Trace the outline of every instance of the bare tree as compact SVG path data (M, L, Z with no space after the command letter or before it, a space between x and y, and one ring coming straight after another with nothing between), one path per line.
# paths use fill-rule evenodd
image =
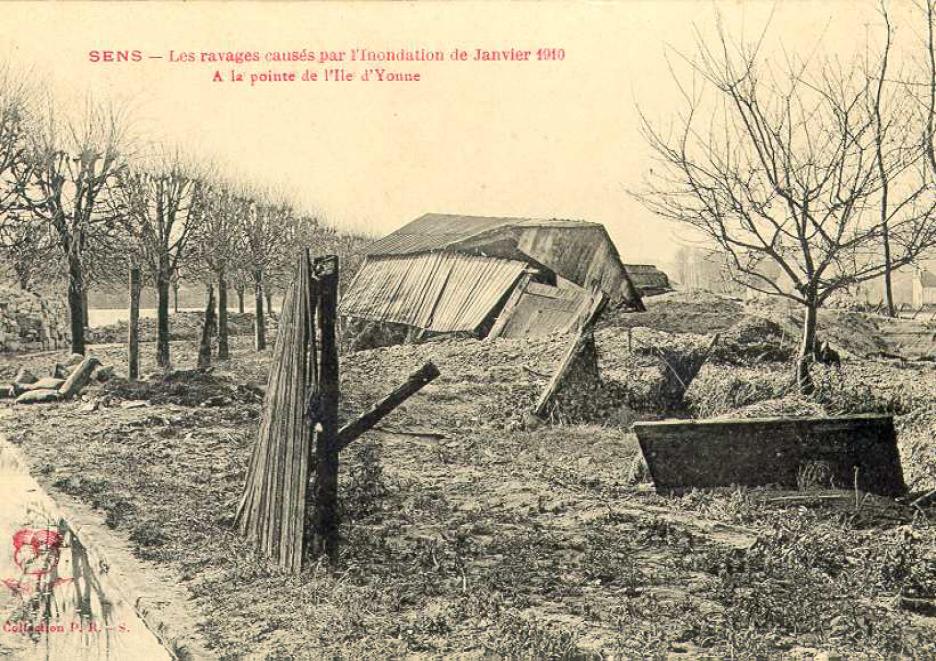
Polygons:
M752 46L733 44L718 21L718 42L713 48L699 39L698 56L688 59L690 79L673 75L687 105L668 134L643 118L643 132L657 158L644 190L637 194L646 207L661 216L692 226L728 255L738 279L751 289L796 301L805 308L802 339L795 371L796 382L804 392L812 388L809 369L816 352L817 309L836 291L912 262L924 249L936 244L936 228L930 218L934 205L932 172L912 131L899 129L914 123L907 118L883 117L878 125L873 108L884 111L884 104L875 105L876 76L869 76L858 64L843 66L827 60L815 63L787 58L778 68L764 63L760 41ZM902 192L900 204L880 205L884 181ZM791 283L789 288L764 273L764 262L773 262ZM881 258L881 244L886 231L889 245L888 259ZM878 150L876 126L888 128Z
M32 94L24 78L16 73L9 65L0 62L0 222L3 222L5 214L16 208L17 203L16 166L24 159L31 118L30 105Z
M172 277L179 270L194 229L204 216L203 189L203 174L193 162L176 150L160 150L147 165L123 170L113 191L114 208L121 213L123 227L131 242L136 245L155 286L157 295L157 364L162 367L170 366L169 302Z
M243 212L240 216L241 237L244 259L254 287L255 305L255 348L258 352L266 348L266 338L264 312L264 289L269 272L275 269L284 253L285 242L290 214L290 207L274 194L268 191L244 194Z
M32 214L34 218L50 227L56 245L65 262L67 270L72 352L81 354L85 352L84 332L86 321L86 257L93 251L106 250L108 236L114 231L115 218L106 200L108 187L123 166L122 148L125 136L123 116L113 107L88 103L79 119L64 119L49 109L36 131L30 133L23 160L13 164L17 207Z
M197 257L194 262L201 265L203 280L216 282L218 290L218 359L227 359L229 355L228 300L229 277L237 270L239 246L238 237L240 215L246 207L246 202L239 197L230 183L217 178L206 183L204 195L204 217L196 229L193 238L193 250Z

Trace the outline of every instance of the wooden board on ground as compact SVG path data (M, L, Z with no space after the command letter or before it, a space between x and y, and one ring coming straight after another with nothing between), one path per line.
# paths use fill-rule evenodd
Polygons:
M658 493L678 493L693 488L709 488L735 485L748 486L776 485L793 489L802 487L846 489L851 488L891 497L904 495L907 489L902 474L892 416L858 415L824 418L767 418L763 419L642 422L634 424L634 428Z

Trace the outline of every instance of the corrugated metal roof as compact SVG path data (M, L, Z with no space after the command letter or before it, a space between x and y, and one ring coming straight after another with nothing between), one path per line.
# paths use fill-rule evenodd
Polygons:
M367 258L340 304L340 313L350 317L403 324L437 332L475 331L516 282L527 265L523 262L442 252L416 255Z
M596 223L576 220L536 219L509 217L491 217L428 213L370 245L364 250L364 254L371 256L409 254L439 250L496 228L516 226L521 227L545 226L559 228L568 228L600 226Z

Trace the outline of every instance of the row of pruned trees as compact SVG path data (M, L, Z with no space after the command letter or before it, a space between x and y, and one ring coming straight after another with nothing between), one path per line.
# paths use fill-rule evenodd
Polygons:
M883 277L892 314L891 272L914 261L936 244L936 158L934 154L934 117L936 113L936 47L934 39L936 0L920 0L915 20L923 26L901 52L895 49L895 33L886 2L878 6L882 36L877 47L848 59L826 57L816 53L767 55L763 46L767 30L753 43L734 40L718 20L715 40L699 38L696 51L670 63L684 108L667 126L643 118L643 133L657 158L638 197L654 213L690 226L728 258L733 275L744 287L795 301L804 308L803 334L795 376L802 391L811 390L810 365L817 355L817 311L835 292L873 278ZM769 273L778 270L785 275L780 282Z
M41 100L25 77L17 77L10 67L0 69L0 251L7 268L25 289L42 284L66 283L73 352L84 353L88 287L93 283L110 287L126 282L128 267L140 267L145 279L156 291L158 323L157 362L164 367L170 365L169 326L170 292L180 279L217 287L219 303L219 356L228 356L227 297L232 284L243 302L244 286L250 286L255 296L257 349L266 346L264 319L274 291L286 289L296 252L301 246L344 253L359 246L364 237L345 234L323 224L316 215L299 210L285 194L222 175L219 168L176 149L145 144L128 133L129 119L117 107L87 103L80 113L61 113L49 100Z

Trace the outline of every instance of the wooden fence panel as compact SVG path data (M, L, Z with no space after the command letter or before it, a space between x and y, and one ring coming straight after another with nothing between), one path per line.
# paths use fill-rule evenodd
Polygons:
M244 491L235 519L239 531L265 554L289 571L298 572L302 564L306 496L310 465L310 425L306 414L309 395L317 379L314 327L311 322L317 302L308 256L304 254L300 260L297 279L286 295L280 320L263 407L258 441L251 459Z

